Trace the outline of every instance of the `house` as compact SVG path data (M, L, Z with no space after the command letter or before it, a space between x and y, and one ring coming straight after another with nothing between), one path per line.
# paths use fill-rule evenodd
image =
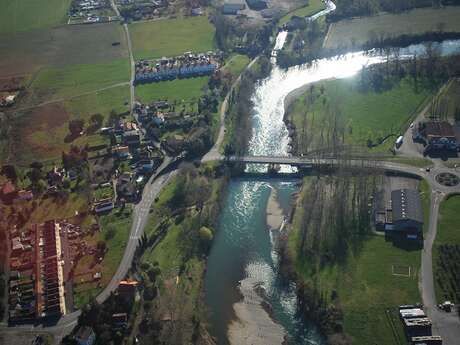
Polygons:
M114 203L111 201L106 201L108 202L103 202L98 204L94 206L94 211L97 213L95 214L99 214L111 211L114 207Z
M268 7L267 0L246 0L249 8L253 9L254 10L262 10L267 8Z
M137 281L133 280L123 280L125 281L120 281L118 288L118 295L125 299L127 301L131 301L135 298L136 289L139 283Z
M15 200L25 201L29 201L33 199L33 192L31 191L24 190L20 190L19 192L18 190L17 197L16 196Z
M142 160L137 163L137 171L142 174L151 173L153 172L156 166L154 165L154 161L152 160Z
M417 130L415 131L413 136L414 140L420 139L427 145L426 150L445 150L456 151L458 148L458 143L456 135L452 125L446 121L430 121L428 122L420 123Z
M222 13L225 15L237 15L240 10L244 10L246 6L243 0L226 0L222 8Z
M128 159L130 158L130 154L129 147L127 146L122 146L118 145L112 148L112 153L119 159Z
M140 143L140 135L138 130L131 130L124 132L122 136L123 138L123 143L126 145L139 145Z
M404 329L406 334L409 338L419 336L428 336L432 334L432 324L431 320L425 317L420 318L404 319L403 322Z
M117 314L112 314L112 323L116 329L119 328L123 328L127 327L128 317L127 318L127 313L115 313Z
M391 224L389 221L385 226L385 232L387 233L396 232L403 235L408 239L421 239L423 236L423 213L420 195L417 190L407 189L399 189L391 192L391 199L392 215Z
M74 337L74 338L77 342L80 345L93 345L95 342L96 337L94 332L92 328L87 326L82 326L84 327L80 327Z

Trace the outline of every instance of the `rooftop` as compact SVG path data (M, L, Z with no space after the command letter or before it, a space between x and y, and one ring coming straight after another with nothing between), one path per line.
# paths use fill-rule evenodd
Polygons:
M392 206L393 222L405 220L413 220L423 224L423 214L421 201L419 193L417 190L407 189L400 189L392 191L391 196Z

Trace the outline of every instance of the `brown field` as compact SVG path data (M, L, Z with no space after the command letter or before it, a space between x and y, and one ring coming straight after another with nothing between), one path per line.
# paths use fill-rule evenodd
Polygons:
M401 14L382 14L370 17L366 17L344 20L332 24L327 37L324 43L324 47L329 48L335 48L347 46L351 46L353 41L355 45L360 45L366 43L372 37L380 37L383 35L386 37L394 37L404 34L422 34L426 32L438 31L441 29L445 32L460 32L460 7L446 7L438 9L417 9Z
M0 59L0 76L6 76L26 74L34 74L40 67L49 66L57 67L74 64L100 63L127 57L126 43L122 28L119 24L94 24L90 25L68 25L50 29L19 33L8 35L0 34L0 49L2 53ZM112 46L112 42L120 42L120 45Z

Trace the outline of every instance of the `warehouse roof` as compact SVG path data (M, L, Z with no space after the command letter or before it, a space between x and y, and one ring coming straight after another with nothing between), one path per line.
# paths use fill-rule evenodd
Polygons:
M408 220L413 220L423 224L423 217L422 206L420 196L418 190L406 189L400 189L392 191L391 196L392 206L393 222Z

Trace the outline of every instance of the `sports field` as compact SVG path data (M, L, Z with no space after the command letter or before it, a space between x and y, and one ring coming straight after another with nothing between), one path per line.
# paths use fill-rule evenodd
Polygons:
M418 287L420 256L420 251L407 251L396 247L390 242L386 242L383 236L371 236L363 242L358 254L349 254L345 263L323 267L319 274L316 283L325 297L329 300L334 290L337 294L343 314L343 325L345 333L351 336L355 345L366 345L373 344L377 338L380 344L396 344L390 323L387 314L387 310L394 310L398 305L421 302ZM308 258L297 260L296 269L306 281L311 281ZM296 239L294 232L290 237L290 245L294 247ZM397 323L395 324L399 338L404 340Z
M372 38L378 38L382 36L389 37L394 37L404 34L412 35L417 34L422 34L426 32L436 32L441 30L445 32L460 32L460 7L445 7L438 9L417 9L401 14L383 14L370 17L364 17L340 21L331 25L330 30L324 45L327 48L333 48L351 46L353 41L356 45L364 44Z
M187 51L198 52L205 52L214 49L214 35L215 29L206 16L197 16L197 17L160 20L131 24L129 28L132 41L135 59L156 58L165 56L168 57L179 55Z
M72 0L0 0L0 33L7 33L9 34L19 32L51 27L57 25L66 23L67 17L67 11Z

